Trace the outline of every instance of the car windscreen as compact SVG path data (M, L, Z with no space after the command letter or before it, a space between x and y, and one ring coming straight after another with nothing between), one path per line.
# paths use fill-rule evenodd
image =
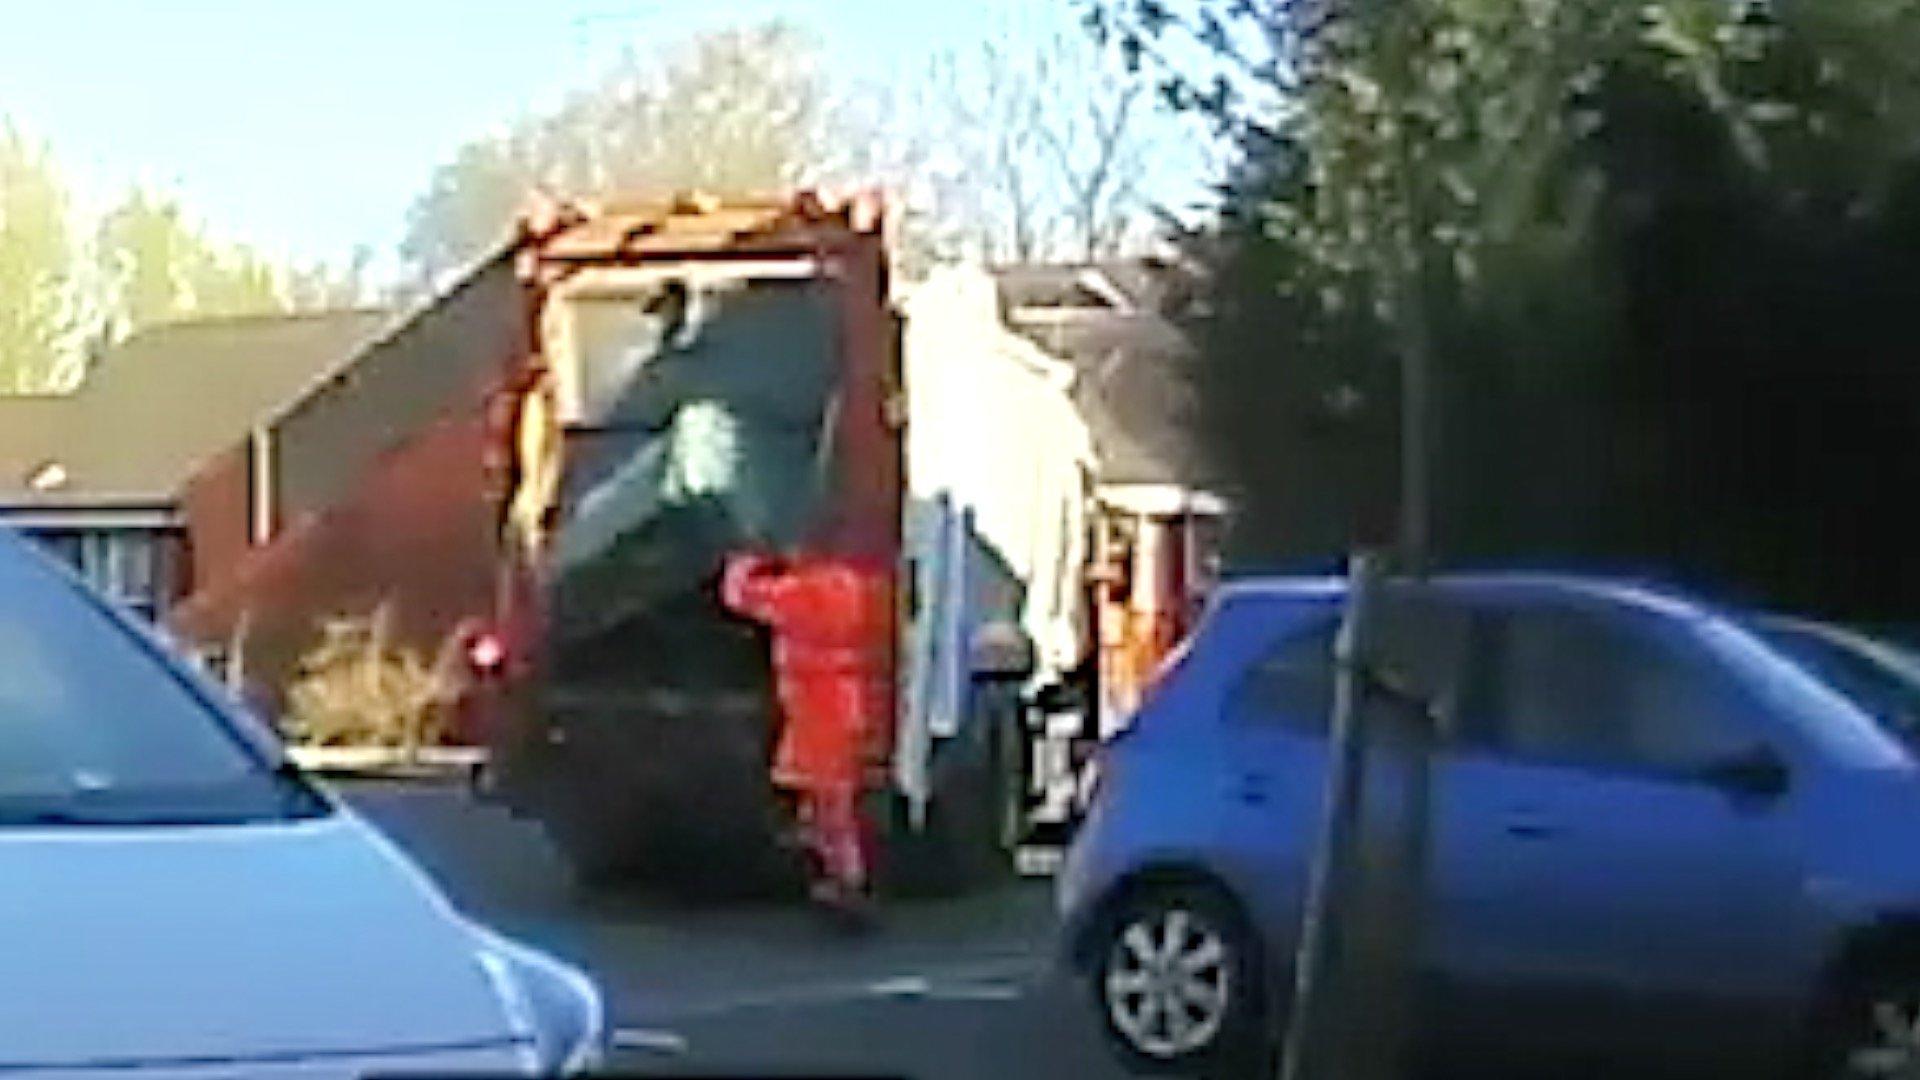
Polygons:
M232 729L157 651L74 584L19 551L0 546L0 825L139 825L227 823L323 813L326 804L295 776L281 774L249 752Z
M1754 629L1767 641L1831 687L1845 695L1914 753L1920 753L1920 680L1874 655L1868 648L1806 628L1777 624L1763 624ZM1882 644L1890 653L1899 651L1897 646Z

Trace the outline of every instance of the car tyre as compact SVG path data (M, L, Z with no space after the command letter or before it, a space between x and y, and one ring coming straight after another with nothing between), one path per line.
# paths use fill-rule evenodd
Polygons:
M888 818L889 869L885 875L890 892L909 897L946 897L994 886L1014 876L1025 820L1026 737L1016 696L979 694L984 706L967 732L940 747L933 762L932 797L924 824L912 825L903 802L894 806Z
M959 872L963 888L987 886L1015 875L1018 848L1023 838L1025 817L1026 739L1017 693L982 693L985 702L979 718L983 744L976 752L976 758L949 787L949 807L954 811L946 825L949 854Z
M563 775L565 784L554 783L542 815L545 834L566 863L576 892L588 897L626 885L641 867L641 859L621 826L624 807L609 806L603 786L604 781L590 763L580 762Z
M1812 1059L1803 1073L1807 1080L1869 1080L1920 1075L1920 974L1864 974L1845 981L1837 993L1830 995L1815 1024Z
M1116 903L1089 944L1088 987L1106 1039L1129 1069L1139 1073L1214 1076L1248 1075L1268 1058L1264 973L1258 940L1237 907L1217 888L1197 883L1142 885Z

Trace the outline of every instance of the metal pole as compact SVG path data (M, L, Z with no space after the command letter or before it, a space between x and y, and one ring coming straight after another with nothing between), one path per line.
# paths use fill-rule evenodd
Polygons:
M1430 764L1433 736L1427 711L1403 701L1368 701L1380 624L1385 553L1363 549L1352 558L1347 609L1336 652L1337 677L1323 830L1309 889L1296 965L1295 997L1281 1070L1282 1080L1389 1080L1405 1071L1410 1034L1417 1021L1415 980L1425 912L1431 805ZM1411 175L1403 128L1389 146L1398 210L1384 249L1374 251L1391 293L1391 330L1399 356L1401 377L1399 475L1395 552L1402 571L1420 580L1431 562L1431 331L1427 312L1426 217ZM1327 0L1326 15L1345 14L1385 28L1399 14L1394 0ZM1400 43L1389 42L1382 75L1391 92L1410 77L1410 58Z
M1295 993L1281 1070L1282 1080L1361 1080L1346 1068L1354 1044L1351 1003L1355 990L1352 957L1355 900L1358 895L1368 729L1361 717L1365 687L1363 673L1373 634L1373 610L1384 571L1384 557L1377 551L1362 550L1351 557L1349 598L1335 648L1336 677L1329 766L1320 843L1309 886L1295 968Z

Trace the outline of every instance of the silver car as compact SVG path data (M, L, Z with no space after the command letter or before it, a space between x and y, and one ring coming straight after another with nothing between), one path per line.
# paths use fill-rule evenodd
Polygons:
M599 993L581 973L465 920L397 849L287 764L273 736L144 628L115 612L66 574L0 529L0 1071L63 1076L307 1078L459 1073L566 1076L599 1064L605 1021Z

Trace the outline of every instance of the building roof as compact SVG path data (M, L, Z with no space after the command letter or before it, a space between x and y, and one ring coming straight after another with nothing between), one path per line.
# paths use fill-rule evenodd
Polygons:
M205 460L233 445L249 428L296 400L316 377L373 338L391 319L382 311L356 310L295 315L249 317L173 323L147 329L120 343L93 365L78 390L64 395L0 396L0 513L62 508L149 507L170 505L182 485Z
M1103 484L1165 484L1202 487L1215 478L1199 443L1198 403L1190 377L1195 351L1188 337L1164 311L1179 290L1178 271L1139 260L1080 266L1017 266L995 272L1009 326L1049 353L1072 363L1077 370L1074 396L1094 435Z

